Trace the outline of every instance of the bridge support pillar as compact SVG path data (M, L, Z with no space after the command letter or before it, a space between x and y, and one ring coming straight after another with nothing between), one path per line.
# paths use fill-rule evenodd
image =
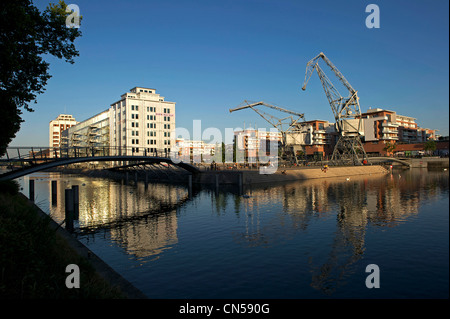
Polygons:
M51 182L51 197L52 205L56 205L57 203L57 181L55 180Z
M74 185L72 186L73 196L73 219L75 220L79 220L79 187L78 185Z
M74 209L73 194L73 190L71 189L65 189L65 227L67 231L72 232L73 232L74 228Z
M188 195L191 200L192 196L192 175L190 175L192 174L188 175Z
M29 182L29 199L34 202L35 196L35 184L33 179L30 179Z

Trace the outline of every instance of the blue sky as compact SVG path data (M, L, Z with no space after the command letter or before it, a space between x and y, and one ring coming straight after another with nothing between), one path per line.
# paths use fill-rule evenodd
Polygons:
M362 111L376 107L394 110L399 114L415 117L420 127L439 129L440 135L449 135L449 1L324 0L320 1L244 0L160 1L75 0L65 2L77 4L83 17L81 28L83 36L75 41L80 54L73 65L49 57L51 78L44 94L39 95L33 113L24 112L22 128L11 144L15 146L48 145L48 123L61 113L73 114L79 122L106 109L133 86L152 87L169 101L176 102L176 125L192 131L193 120L202 120L202 130L212 126L221 129L247 126L270 127L251 110L229 113L229 109L240 105L244 100L263 101L305 114L306 120L320 119L334 121L331 110L317 75L313 74L306 91L301 91L307 62L322 51L339 69L358 92ZM376 3L380 9L380 29L368 29L365 24L367 4ZM332 82L337 86L343 96L347 95L333 74L324 68ZM41 10L49 1L34 1ZM276 116L284 117L284 113L271 113Z

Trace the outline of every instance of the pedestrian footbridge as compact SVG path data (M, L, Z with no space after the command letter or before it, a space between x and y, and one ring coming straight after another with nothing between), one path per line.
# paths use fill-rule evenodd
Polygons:
M118 148L106 147L82 147L60 148L26 147L11 147L6 149L5 155L0 158L0 163L8 171L0 175L0 180L9 180L47 169L70 164L92 162L110 162L117 163L117 166L123 166L123 163L143 163L147 164L160 163L165 163L179 167L193 174L201 172L198 168L188 163L178 162L172 160L167 152L148 152L145 150L136 153L135 148L116 147Z
M368 161L373 164L375 163L388 162L394 162L399 163L406 167L411 168L411 163L407 162L407 161L391 157L368 157Z

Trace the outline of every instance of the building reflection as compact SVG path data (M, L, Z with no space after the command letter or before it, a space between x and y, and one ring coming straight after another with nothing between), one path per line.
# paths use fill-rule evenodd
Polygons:
M378 228L395 227L418 214L419 206L449 190L449 173L416 170L398 171L393 174L335 179L321 179L263 186L253 186L245 189L246 197L228 192L217 192L205 190L201 199L205 200L205 192L209 192L212 212L218 215L231 214L240 221L235 223L230 234L236 244L248 247L268 247L291 241L298 234L302 234L302 240L310 247L305 256L311 275L311 287L330 295L339 287L346 284L346 278L356 271L357 263L364 255L367 227ZM100 234L111 239L129 254L142 261L150 261L160 257L162 252L178 244L178 212L182 206L187 207L187 213L195 211L196 204L191 204L187 190L184 186L148 184L126 185L108 180L72 176L58 181L58 202L51 210L52 217L59 222L64 221L64 189L80 184L80 206L79 235L88 240L96 240ZM188 219L189 214L182 214Z
M366 231L369 224L374 227L394 227L418 214L420 205L444 192L448 192L448 173L411 170L409 171L399 171L387 176L371 176L336 179L319 179L263 188L254 188L250 190L251 196L248 201L243 202L242 214L246 216L251 213L252 218L247 218L244 232L232 234L238 243L250 246L265 246L275 244L281 238L285 239L299 231L307 232L317 219L335 219L334 227L330 231L334 232L332 242L314 241L307 257L311 273L311 287L330 295L340 286L345 284L345 278L355 271L355 263L364 256ZM266 207L270 204L274 210L267 215L267 210L263 211L259 207ZM323 252L327 249L326 259Z
M64 218L64 190L74 185L79 185L79 200L80 204L77 234L86 240L95 240L95 234L102 233L110 238L126 251L129 255L133 255L138 259L150 256L157 256L164 250L171 247L178 242L177 233L177 209L189 199L186 189L180 186L151 184L146 187L143 182L135 185L128 185L105 179L96 179L74 176L68 179L58 181L58 200L51 210L52 219L62 222Z

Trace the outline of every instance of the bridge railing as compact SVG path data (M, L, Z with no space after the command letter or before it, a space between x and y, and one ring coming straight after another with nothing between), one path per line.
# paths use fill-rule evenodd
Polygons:
M102 146L74 147L39 147L33 146L31 147L8 147L5 154L0 159L0 164L11 166L18 166L33 165L45 162L66 158L92 157L107 156L138 156L161 157L169 158L170 154L169 151L139 147L116 147Z

